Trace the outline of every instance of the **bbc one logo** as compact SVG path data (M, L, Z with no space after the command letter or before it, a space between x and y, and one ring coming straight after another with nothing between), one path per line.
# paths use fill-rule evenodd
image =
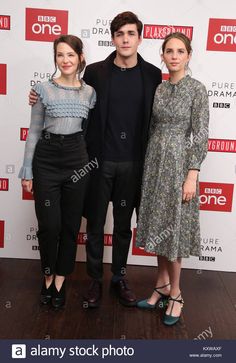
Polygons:
M236 19L209 19L208 37L207 42L207 48L205 49L212 51L230 51L235 52L236 50Z
M217 183L200 182L200 210L206 210L224 212L231 212L232 210L232 205L234 185L235 184Z
M26 32L25 39L32 41L45 41L49 42L53 41L62 34L68 34L68 11L61 10L39 9L26 8Z

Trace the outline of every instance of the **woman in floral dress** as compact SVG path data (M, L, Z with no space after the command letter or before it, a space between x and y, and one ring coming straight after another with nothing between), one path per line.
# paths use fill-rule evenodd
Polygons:
M207 92L205 86L197 80L186 74L192 51L190 39L181 33L171 33L165 39L162 46L162 58L169 72L170 78L158 87L155 94L152 117L150 128L150 137L146 155L142 188L142 195L139 213L137 233L137 246L142 247L147 251L156 253L158 261L158 277L153 293L148 299L142 300L137 303L138 308L151 309L168 301L163 323L167 325L173 325L179 320L183 303L180 287L181 262L183 258L200 255L200 237L198 187L198 176L201 164L207 154L208 136L209 108Z

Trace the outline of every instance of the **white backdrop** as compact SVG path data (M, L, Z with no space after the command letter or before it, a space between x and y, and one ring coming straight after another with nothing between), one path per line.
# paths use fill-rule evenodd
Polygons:
M157 0L136 1L128 0L85 0L71 0L66 2L62 0L40 0L28 1L8 0L0 5L0 102L1 108L0 131L0 257L39 258L38 244L36 237L37 222L35 217L33 201L22 195L20 181L17 177L23 158L26 131L29 126L30 112L27 97L30 88L35 82L46 81L54 69L53 62L52 41L56 35L67 32L81 37L84 43L87 63L102 60L114 49L110 42L109 22L117 13L129 10L135 12L145 24L144 38L139 51L146 60L161 68L160 49L163 37L169 29L192 33L193 57L191 63L192 76L203 82L208 89L210 104L210 131L209 152L207 158L203 164L200 176L201 184L201 215L202 259L195 258L184 259L184 267L211 270L236 271L236 228L235 193L234 186L236 170L235 154L236 150L236 110L235 106L236 92L235 56L236 46L236 19L232 19L235 9L235 0L220 2L213 0L183 0L179 2L172 0L165 2ZM134 248L136 219L134 214L132 221L134 234L127 263L141 265L156 265L156 258ZM111 256L112 210L110 206L105 230L105 262L110 262ZM76 260L85 261L85 221L83 221Z

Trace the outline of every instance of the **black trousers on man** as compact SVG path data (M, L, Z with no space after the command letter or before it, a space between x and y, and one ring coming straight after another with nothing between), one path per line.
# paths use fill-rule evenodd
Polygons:
M77 247L77 239L83 210L84 200L88 178L88 173L79 173L88 161L88 157L85 142L82 133L78 133L69 135L57 135L49 133L44 133L36 145L33 162L33 185L36 215L38 220L38 238L40 250L42 269L43 274L49 275L54 274L65 276L69 274L73 271Z
M89 210L87 224L87 234L88 238L86 246L87 256L87 271L90 277L94 279L101 279L103 274L104 229L108 205L111 200L113 204L113 214L114 222L112 248L112 265L111 269L114 275L121 277L125 275L127 260L132 233L131 228L131 218L139 196L141 173L142 170L140 162L122 162L104 161L97 171L96 181L89 190L88 205L86 206Z

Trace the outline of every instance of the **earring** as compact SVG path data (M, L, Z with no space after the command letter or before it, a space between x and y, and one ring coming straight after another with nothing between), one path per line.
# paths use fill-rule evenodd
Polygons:
M163 72L165 66L166 66L163 60L161 62L161 71Z
M189 62L186 63L184 68L187 75L192 76L192 72L190 68L189 67Z

